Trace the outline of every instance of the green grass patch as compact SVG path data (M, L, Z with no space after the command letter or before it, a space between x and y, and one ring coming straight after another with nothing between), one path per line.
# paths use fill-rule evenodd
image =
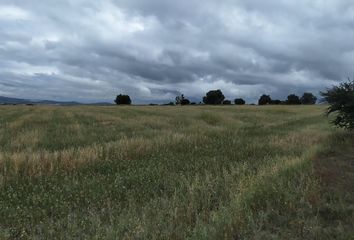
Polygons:
M11 107L0 107L0 132L5 134L0 136L0 173L0 234L3 238L26 239L264 239L320 239L321 233L326 223L320 214L322 194L319 180L314 171L313 159L321 153L329 151L329 139L340 132L330 127L323 115L324 106L307 106L301 107L281 106L261 107L251 106L237 107L233 106L141 107L17 107ZM337 207L328 216L339 211Z

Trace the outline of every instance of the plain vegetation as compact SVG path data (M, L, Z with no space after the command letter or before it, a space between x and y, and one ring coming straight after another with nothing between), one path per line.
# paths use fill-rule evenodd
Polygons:
M336 165L331 165L330 158L335 158L349 169L353 160L350 154L337 158L337 152L343 153L353 146L353 134L331 127L323 113L325 106L187 106L144 106L95 107L1 106L0 114L0 238L25 239L335 239L353 239L353 192L343 191L339 194L329 187L350 189L352 182L338 183L340 187L327 184L332 178L327 173L328 169L336 169Z

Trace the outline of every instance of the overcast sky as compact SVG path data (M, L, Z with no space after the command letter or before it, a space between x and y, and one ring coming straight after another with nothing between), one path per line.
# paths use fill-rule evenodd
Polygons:
M354 77L354 4L352 0L193 0L46 0L0 0L0 95L4 96L37 99L74 100L86 102L95 101L110 101L119 93L129 94L135 103L168 102L180 93L198 102L209 89L221 89L229 100L240 96L251 102L257 100L262 93L270 94L274 98L284 98L291 93L301 94L305 91L310 91L317 95L319 91L349 77Z

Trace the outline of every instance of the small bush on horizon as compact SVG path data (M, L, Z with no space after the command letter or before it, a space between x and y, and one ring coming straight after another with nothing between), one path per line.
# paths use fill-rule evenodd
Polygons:
M224 100L222 104L225 105L231 105L231 101L229 100Z

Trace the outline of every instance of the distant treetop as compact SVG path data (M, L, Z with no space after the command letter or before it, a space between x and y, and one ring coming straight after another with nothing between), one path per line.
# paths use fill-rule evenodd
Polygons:
M305 92L301 98L301 100L300 98L301 104L315 104L317 100L317 97L312 94L313 93Z
M295 94L291 94L287 97L286 104L293 105L297 105L301 104L300 98L296 95Z
M241 98L236 98L234 101L235 105L244 105L246 103L245 100L244 100Z
M183 96L185 95L183 94L179 95L181 96L176 96L175 100L175 104L178 105L188 105L190 104L190 100L189 100Z
M264 105L271 104L271 100L272 101L269 95L267 95L263 94L258 101L258 105Z
M131 100L129 95L124 95L121 94L117 95L117 96L115 100L115 103L118 105L130 105L132 101Z
M212 90L207 93L206 96L203 97L203 102L206 104L210 104L215 105L222 104L225 97L220 89L216 90Z

